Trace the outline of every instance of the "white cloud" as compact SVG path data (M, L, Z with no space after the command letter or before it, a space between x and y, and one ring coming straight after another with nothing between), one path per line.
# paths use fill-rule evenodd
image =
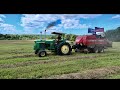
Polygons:
M89 18L95 18L101 16L103 14L82 14L81 17L82 18L86 19Z
M7 18L5 17L7 16L0 14L0 23L4 23L4 22L3 18Z
M3 23L4 21L1 17L0 19L0 23Z
M2 18L6 18L6 16L2 14L0 14L1 19Z
M91 27L91 25L81 24L78 26L81 28L87 28Z
M22 18L21 19L21 26L23 26L25 28L29 28L29 26L32 30L34 27L34 29L43 27L47 25L49 23L53 21L55 21L59 18L55 17L57 16L53 17L52 14L24 14Z
M65 19L67 20L64 19L62 23L65 29L72 28L78 29L83 28L87 28L91 25L82 24L81 25L79 20L71 19Z
M55 30L57 31L61 30L60 31L64 29L62 28L66 29L70 29L68 28L73 29L73 28L76 29L87 28L91 25L83 24L81 24L80 21L81 18L85 19L94 18L101 16L101 14L23 14L23 16L21 18L21 25L24 29L26 31L30 31L30 30L32 31L36 29L41 29L41 31L45 30L47 25L51 22L55 21L59 19L61 19L61 21L62 23L57 26L55 26L51 28L50 27L48 32Z
M3 30L12 30L12 31L16 30L14 25L2 23L0 24L0 28L3 28Z
M120 15L116 15L111 18L115 19L113 18L119 18L120 20Z
M69 18L80 19L81 18L86 19L91 18L95 18L102 15L103 14L64 14L63 17L67 18L65 19Z
M0 33L6 34L7 33L11 34L16 33L17 33L16 27L13 25L5 23L3 19L1 18L6 18L5 15L0 15Z
M51 27L48 31L47 29L47 33L50 33L55 31L60 32L62 32L62 25L60 23L57 27L53 26L55 27ZM43 28L43 30L44 30L44 29Z
M30 29L32 33L33 30L40 29L43 29L41 30L39 31L43 31L44 28L45 31L47 24L48 26L48 23L55 21L59 18L56 14L56 16L52 14L23 14L23 17L21 17L21 26L24 27L24 31L27 32L25 31L30 31Z
M14 25L9 24L5 23L3 19L1 18L6 18L6 16L1 14L0 15L0 29L8 31L15 31L16 30Z

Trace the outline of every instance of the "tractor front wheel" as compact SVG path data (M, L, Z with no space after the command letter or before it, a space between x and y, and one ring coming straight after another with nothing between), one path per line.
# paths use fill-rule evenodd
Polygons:
M37 54L39 50L35 50L35 52L33 53Z
M37 53L39 57L43 57L47 55L46 52L47 51L40 51Z

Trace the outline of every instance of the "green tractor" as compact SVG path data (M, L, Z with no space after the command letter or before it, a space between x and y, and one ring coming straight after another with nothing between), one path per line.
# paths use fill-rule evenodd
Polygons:
M56 53L58 55L70 55L72 50L71 45L67 42L66 41L64 38L65 34L66 33L53 32L50 34L56 34L54 35L58 36L58 38L53 40L46 40L46 36L45 34L45 39L43 40L44 39L38 40L33 41L35 42L34 48L35 52L35 54L36 54L40 57L46 56L47 54L47 50L49 50Z

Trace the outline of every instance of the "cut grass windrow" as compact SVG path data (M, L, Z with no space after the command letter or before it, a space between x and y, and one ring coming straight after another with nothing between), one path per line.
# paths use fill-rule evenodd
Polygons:
M113 59L109 58L105 60L104 59L96 60L92 59L94 60L85 59L87 60L81 59L83 60L74 60L62 62L52 63L36 64L28 66L23 67L9 68L4 68L0 70L1 76L0 78L5 78L5 77L9 78L10 75L10 78L26 78L24 77L29 78L38 78L47 77L53 75L58 75L70 73L79 72L91 69L106 67L115 66L120 66L120 59L117 59L113 61Z
M104 77L108 76L107 77L112 74L111 79L114 78L112 77L118 73L120 73L120 66L115 66L113 67L107 67L96 69L87 70L79 73L73 73L60 75L56 75L49 77L41 78L44 79L108 79ZM115 76L118 77L119 76L120 78L120 75Z
M96 55L92 56L84 56L70 57L66 58L67 57L63 56L64 58L59 58L61 59L57 60L53 58L54 59L50 59L46 57L45 57L41 59L42 58L38 58L36 57L27 59L25 58L21 60L22 59L12 60L7 61L9 60L1 61L0 62L0 68L10 68L24 66L32 65L37 64L53 63L62 62L76 60L84 59L85 60L92 60L97 58L95 57L100 57L96 59L99 60L101 60L106 58L107 60L109 58L113 60L115 59L113 58L118 59L120 59L120 57L117 57L116 55L116 58L114 54L114 57L112 55L109 57L105 57L104 55L100 55L94 56Z
M36 78L48 78L52 76L56 76L57 74L61 79L61 75L64 74L66 78L68 77L70 76L70 78L85 78L89 79L103 78L120 78L119 65L120 67L120 42L114 42L113 44L113 48L109 48L105 50L105 53L88 53L90 54L77 53L73 52L72 55L66 56L60 56L52 54L48 55L45 57L38 57L38 56L34 54L33 47L34 41L20 40L5 40L1 41L0 42L0 79L10 79L29 78L27 79ZM68 76L66 77L66 74L68 74Z

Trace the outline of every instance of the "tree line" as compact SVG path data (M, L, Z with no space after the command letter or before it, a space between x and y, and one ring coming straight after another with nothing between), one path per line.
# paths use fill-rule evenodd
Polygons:
M11 34L0 34L0 40L29 40L36 39L40 36L38 35L21 35L15 34L17 35Z
M108 38L108 40L118 42L120 41L120 27L118 27L118 28L110 30L109 30L105 32L106 38Z
M11 34L0 34L0 40L31 40L40 39L40 35L27 35L29 34L25 35L26 34L22 35L15 34L17 35ZM120 27L118 27L118 28L106 31L105 34L105 35L108 40L117 42L120 41ZM70 34L66 34L64 37L66 40L75 41L75 40L77 36L78 35ZM46 38L49 39L55 39L56 37L56 35L46 35ZM43 34L42 36L43 40L45 37Z
M0 40L31 40L40 39L41 37L40 35L21 35L15 34L17 35L13 34L0 34ZM67 40L74 41L77 35L70 34L66 34L65 36L64 34L64 38ZM47 40L48 39L54 39L58 37L55 35L46 35ZM42 35L42 38L43 40L45 37L45 35Z

